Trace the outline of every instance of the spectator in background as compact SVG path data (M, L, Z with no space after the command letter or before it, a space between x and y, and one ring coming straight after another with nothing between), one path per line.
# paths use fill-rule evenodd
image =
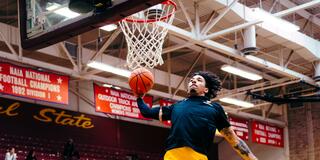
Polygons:
M73 139L69 138L71 139L68 139L68 140L64 147L63 156L63 160L71 160L75 153L75 148L74 144Z
M136 154L127 154L126 158L128 159L126 160L139 160L138 155Z
M73 160L80 160L80 153L76 150L75 149L73 156Z
M15 152L15 148L13 147L9 150L8 150L5 156L5 160L16 160L17 158L17 154Z
M30 150L27 156L26 160L37 160L36 155L35 157L35 152L32 148L32 150Z

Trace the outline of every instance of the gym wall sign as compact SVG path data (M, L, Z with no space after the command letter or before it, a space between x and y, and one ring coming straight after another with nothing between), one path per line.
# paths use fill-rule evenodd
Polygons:
M51 102L64 104L68 104L68 95L69 77L67 76L44 72L28 68L21 67L7 63L0 63L0 93L8 94L21 97L46 101Z
M66 111L58 109L48 108L44 108L39 110L37 111L39 112L34 111L31 115L35 120L40 121L46 123L53 123L57 125L68 126L72 126L81 128L85 129L89 129L94 127L94 125L92 122L91 118L86 117L84 114L78 115L74 115L66 113ZM22 116L20 114L26 113L22 109L22 104L19 102L14 102L6 106L0 106L0 117L3 116L11 117Z
M131 93L120 90L118 90L101 86L94 84L94 91L95 103L96 111L99 112L107 113L122 116L139 119L148 120L142 116L138 108L136 100L136 97ZM152 101L153 97L147 95L143 97L143 98L146 104L151 108L152 106Z

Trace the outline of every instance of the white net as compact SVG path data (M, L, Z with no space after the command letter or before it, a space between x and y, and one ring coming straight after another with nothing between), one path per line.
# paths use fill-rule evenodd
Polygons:
M168 1L161 4L147 9L136 14L130 16L120 21L119 24L125 36L128 48L127 61L128 67L131 69L135 69L141 67L155 68L155 66L163 64L162 53L162 48L166 34L167 34L168 30L167 28L159 26L158 23L161 22L172 24L174 17L174 13L176 9L176 5L172 1Z

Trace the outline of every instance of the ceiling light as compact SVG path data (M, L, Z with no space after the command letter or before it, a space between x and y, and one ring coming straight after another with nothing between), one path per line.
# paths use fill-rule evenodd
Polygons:
M109 84L103 84L103 87L111 88L113 85Z
M224 98L219 99L219 101L231 104L238 106L240 106L246 108L254 107L254 104L253 104L249 102L244 101L237 99L226 97Z
M130 71L123 69L117 68L113 66L99 62L93 61L91 61L91 62L87 64L87 66L100 70L112 73L118 75L125 77L129 77L131 73Z
M121 88L117 86L114 86L114 89L121 90Z
M237 75L242 77L245 78L249 79L254 81L262 79L262 76L258 75L257 74L242 70L238 68L228 65L223 65L221 68L221 70Z
M100 29L110 32L116 29L117 29L117 25L115 24L110 24L100 27Z
M53 11L55 13L68 18L74 18L80 15L81 14L72 11L67 7L62 7L61 9L61 5L57 4L58 3L53 3L53 4L46 8L46 10L51 11Z

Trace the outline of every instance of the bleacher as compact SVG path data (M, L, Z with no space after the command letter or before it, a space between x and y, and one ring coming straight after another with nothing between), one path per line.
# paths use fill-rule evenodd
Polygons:
M0 133L0 159L4 159L5 154L7 149L14 147L18 156L17 160L24 160L31 149L32 149L36 152L36 156L38 160L62 160L62 154L65 141L60 141L49 139L35 137L16 135ZM137 155L139 160L160 160L160 154L153 153L149 153L133 150L124 149L98 145L88 144L75 143L75 148L79 151L80 155L80 160L131 160L130 155Z

